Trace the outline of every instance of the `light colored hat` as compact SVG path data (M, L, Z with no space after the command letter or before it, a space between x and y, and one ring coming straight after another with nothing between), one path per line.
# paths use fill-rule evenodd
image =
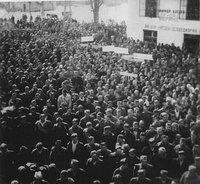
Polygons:
M41 171L37 171L36 173L35 171L34 178L37 179L42 179L43 178L42 173Z

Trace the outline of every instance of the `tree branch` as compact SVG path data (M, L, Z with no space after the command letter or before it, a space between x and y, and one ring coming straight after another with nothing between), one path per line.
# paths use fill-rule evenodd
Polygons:
M102 4L104 3L104 0L99 0L99 7L103 5Z
M92 12L94 9L94 4L93 6L94 1L92 0L90 0L90 5L91 3Z

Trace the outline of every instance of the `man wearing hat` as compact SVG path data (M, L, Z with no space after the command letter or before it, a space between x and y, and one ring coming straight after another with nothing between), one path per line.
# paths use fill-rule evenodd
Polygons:
M43 176L41 171L36 171L34 175L35 180L31 183L34 184L48 184L48 182L47 181L43 179Z
M122 135L124 136L125 142L126 143L131 147L133 147L135 144L135 138L131 131L130 132L130 127L128 123L125 123L123 126L123 130L121 132Z
M100 142L100 137L96 129L93 128L93 126L92 122L87 122L86 124L86 128L84 128L83 132L86 139L87 141L89 137L92 136L93 136L96 142Z
M178 153L178 158L174 158L172 162L172 169L170 171L172 177L179 180L183 173L188 170L188 168L190 164L191 163L187 160L189 159L186 159L185 152L184 150L179 150Z
M85 184L86 179L85 170L83 170L83 169L79 167L79 161L75 159L72 159L71 162L71 168L70 168L67 170L67 174L66 175L74 180L74 184Z
M180 184L199 184L200 182L200 177L196 172L196 166L192 165L190 165L188 169L188 171L184 172L180 179Z
M154 182L156 183L154 184L171 184L172 178L168 177L168 171L164 170L161 170L160 172L160 176L155 178Z
M97 115L100 111L101 113L101 107L97 105L95 108L95 112L92 113L92 114L96 120L97 116Z
M33 140L33 130L31 124L32 123L27 122L27 118L26 115L22 115L20 118L20 124L17 126L16 131L14 135L16 135L15 139L17 147L18 148L22 145L23 145L29 148L30 149L32 148L32 144L31 144Z
M137 177L133 177L130 181L130 184L142 184L140 183L145 184L152 184L151 180L150 179L146 177L146 173L144 169L139 169L137 172Z
M112 180L114 180L114 176L117 174L120 174L121 175L121 179L124 184L128 184L132 176L132 172L130 168L128 167L128 163L126 158L124 158L120 160L120 164L122 165L113 172Z
M87 158L91 157L90 156L91 151L96 150L96 151L100 149L100 145L99 144L95 142L95 138L93 136L89 136L88 139L88 144L87 142L84 146L86 150Z
M66 170L62 170L60 173L60 177L61 178L57 179L56 184L64 184L62 183L73 184L74 182L74 180L72 178L68 177L68 174Z
M85 154L86 156L86 151L84 146L82 142L79 141L78 135L77 133L73 133L71 136L71 140L67 145L67 150L69 158L69 160L72 159L77 159L80 163L80 167L83 168L86 160Z
M107 173L106 174L104 170L103 169L103 162L99 157L98 159L97 152L96 150L92 150L90 155L92 156L87 160L86 165L86 175L88 183L89 184L91 184L94 180L98 180L102 182L103 178Z
M140 162L139 156L138 158L136 154L136 149L132 148L129 150L128 159L127 157L128 167L132 170L133 170L135 166L135 164L139 164Z
M87 127L86 126L87 122L89 122L93 123L94 118L95 117L90 114L90 110L88 109L87 108L84 112L85 116L80 119L80 123L79 124L83 129Z
M138 170L144 169L145 171L145 175L146 177L151 179L152 181L155 175L154 171L154 167L150 164L147 162L147 156L145 155L141 155L140 158L140 163L136 164L135 165L133 172L134 176L137 176Z
M141 154L141 150L142 152L143 148L149 145L148 140L146 140L146 133L145 132L141 132L140 135L139 140L138 138L135 142L135 148L137 151L137 155L140 156Z
M142 155L146 155L149 162L151 158L156 154L155 143L155 137L153 137L148 140L148 145L142 149L141 154Z
M97 156L102 160L104 164L103 165L105 173L109 173L110 171L110 164L109 166L110 162L109 164L110 158L110 154L112 153L111 150L108 149L106 144L105 142L101 142L100 147L99 151L98 149L97 152ZM111 176L107 175L103 178L103 182L104 180L106 184L107 183L110 181Z
M71 136L73 133L77 133L80 141L82 142L85 141L83 134L83 128L82 127L78 125L78 119L77 118L73 118L72 122L72 126L69 128L69 132Z
M106 143L108 149L112 151L116 150L115 149L115 136L111 131L111 127L109 126L105 126L104 129L104 131L101 137L101 141Z
M87 96L86 101L86 103L84 105L84 109L89 109L91 113L94 113L95 112L95 108L92 102L93 100L92 96Z
M167 154L167 149L166 151L165 147L162 147L158 148L158 153L152 157L150 161L148 162L151 164L152 164L155 170L155 175L158 176L160 175L160 171L163 170L167 170L169 172L171 168L172 162L172 158L169 158Z

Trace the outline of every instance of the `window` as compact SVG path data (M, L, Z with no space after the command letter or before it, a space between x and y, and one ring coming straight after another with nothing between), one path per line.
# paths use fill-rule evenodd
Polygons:
M145 6L146 0L140 0L139 3L140 1L139 8L139 16L145 16Z
M189 20L200 20L200 0L181 0L180 5L180 19Z
M200 0L188 0L187 6L187 10L186 19L189 20L199 20L199 7L200 3L199 2Z
M157 44L157 31L148 30L144 30L144 41L146 41Z
M186 19L187 5L187 1L189 0L181 0L180 3L180 11L179 18L182 19Z
M139 8L139 14L140 16L151 17L157 17L157 9L158 1L160 0L140 0L139 3L140 1Z
M157 11L157 0L146 0L146 5L145 16L148 17L156 17Z

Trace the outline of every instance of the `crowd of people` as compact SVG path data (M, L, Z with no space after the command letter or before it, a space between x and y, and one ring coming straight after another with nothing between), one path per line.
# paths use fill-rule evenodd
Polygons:
M107 184L111 183L120 184L200 184L200 56L188 53L186 48L179 48L174 45L162 44L157 45L127 37L125 23L119 24L111 22L107 25L102 22L98 25L91 23L81 23L74 21L63 26L63 22L55 19L48 18L44 20L37 18L36 22L26 24L26 19L16 22L17 29L0 32L0 84L1 123L0 128L1 142L0 147L1 183L12 184L34 184L38 183L61 184L73 183L78 184ZM129 49L129 54L137 53L152 54L154 60L141 62L124 60L122 55L111 52L103 52L101 46L112 45ZM89 36L94 34L94 42L81 45L81 36ZM136 78L120 75L123 71L136 74ZM40 25L33 28L29 25Z

